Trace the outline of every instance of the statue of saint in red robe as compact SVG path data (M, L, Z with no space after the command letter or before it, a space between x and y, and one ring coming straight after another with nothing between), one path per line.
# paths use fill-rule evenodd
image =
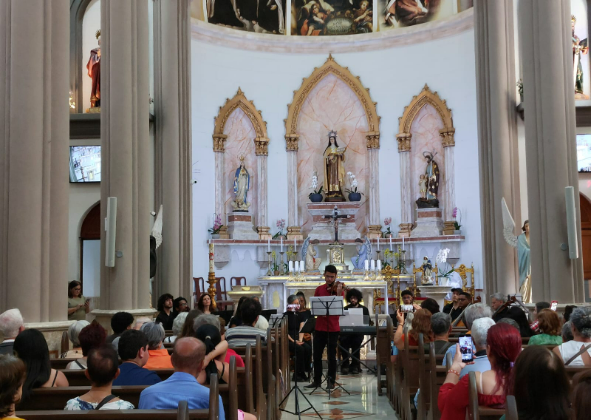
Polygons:
M91 51L89 60L87 64L88 76L92 78L92 83L91 94L90 98L91 108L100 107L100 60L101 56L100 41L100 31L97 31L97 38L99 46Z

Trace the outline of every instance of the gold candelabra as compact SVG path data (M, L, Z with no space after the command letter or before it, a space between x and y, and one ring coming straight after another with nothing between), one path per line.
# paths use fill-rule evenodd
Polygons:
M209 265L208 282L209 284L208 293L211 299L211 305L210 307L212 311L217 311L217 303L215 302L216 290L216 284L217 280L215 276L214 253L214 244L210 242L209 247Z

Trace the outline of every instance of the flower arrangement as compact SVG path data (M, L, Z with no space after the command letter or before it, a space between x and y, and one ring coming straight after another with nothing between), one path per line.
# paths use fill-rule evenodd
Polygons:
M348 193L359 193L363 195L365 195L363 193L358 191L358 182L355 176L352 172L347 172L347 176L349 177L350 187L351 188L344 190Z
M313 174L312 178L312 182L311 189L313 190L309 195L310 200L312 196L312 195L319 194L321 194L323 189L323 186L320 186L319 190L318 187L318 178L316 170Z
M459 208L455 206L452 212L452 217L457 220L454 220L454 229L456 230L460 230L461 226L461 212ZM459 215L459 223L458 220L458 213Z
M391 226L392 221L392 217L388 217L384 219L384 225L386 226L386 230L384 231L383 232L384 237L387 237L392 234L390 224Z
M283 232L284 228L285 230L286 223L285 219L278 219L276 223L276 227L278 228L278 232L273 236L273 239L276 239L282 236L285 238L286 236Z
M440 249L437 254L436 259L437 264L445 264L447 260L447 257L451 249L447 248L445 249ZM438 275L438 277L447 278L451 277L450 276L453 272L453 268L450 268L450 270L442 274Z
M212 234L218 234L223 226L221 216L216 214L214 214L214 223L212 228L208 229L208 232Z

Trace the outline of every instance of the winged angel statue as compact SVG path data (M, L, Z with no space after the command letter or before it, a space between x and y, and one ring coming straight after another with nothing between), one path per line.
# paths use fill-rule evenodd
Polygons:
M364 241L359 238L355 239L358 255L353 257L351 260L355 269L359 270L363 270L365 261L367 260L369 255L372 255L372 248L370 240L366 236Z
M322 261L321 258L318 257L319 253L317 246L320 242L316 239L311 240L308 236L304 242L302 248L302 256L305 262L305 270L306 272L318 270L319 267Z
M532 303L531 272L529 233L529 223L526 219L522 228L522 233L518 236L514 235L515 224L504 198L502 198L503 235L508 244L517 249L519 266L520 292L523 302L528 303Z

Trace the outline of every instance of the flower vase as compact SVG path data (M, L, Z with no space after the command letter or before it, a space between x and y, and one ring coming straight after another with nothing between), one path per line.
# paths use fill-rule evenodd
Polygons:
M218 233L214 234L211 234L211 239L218 239L220 238L220 234Z
M454 230L454 235L461 235L461 230Z
M351 192L348 197L350 202L356 202L361 200L361 193L355 192Z
M311 202L322 202L323 198L322 194L315 194L313 193L309 195L309 197Z

